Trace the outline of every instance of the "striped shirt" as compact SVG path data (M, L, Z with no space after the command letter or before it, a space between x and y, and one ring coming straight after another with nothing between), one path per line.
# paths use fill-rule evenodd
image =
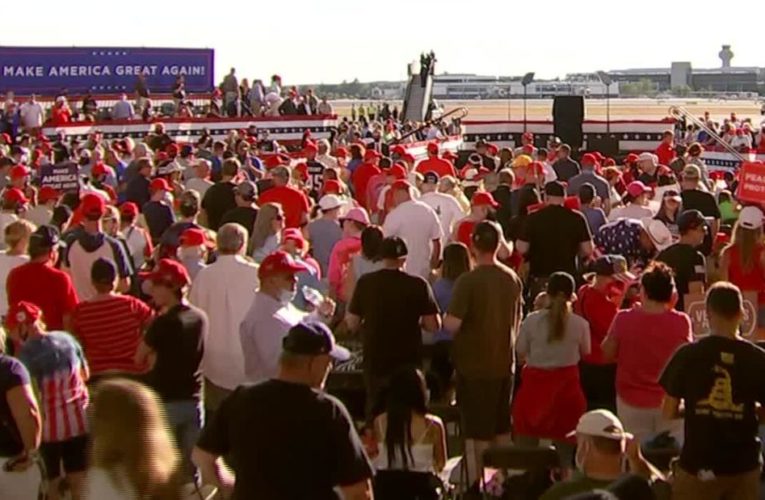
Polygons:
M77 305L73 313L73 328L85 351L92 373L97 374L105 371L114 370L139 373L143 368L135 365L134 358L136 350L142 338L143 329L153 317L153 310L141 301L131 296L121 295L114 295L107 298L88 300Z
M87 366L81 347L75 339L66 332L55 331L27 339L20 350L18 358L25 364L35 381L39 391L43 419L42 438L44 442L61 442L87 434L87 421L86 410L89 398L82 372Z

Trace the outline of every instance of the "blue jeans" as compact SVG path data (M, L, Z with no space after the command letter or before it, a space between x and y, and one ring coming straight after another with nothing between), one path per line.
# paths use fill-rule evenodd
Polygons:
M197 480L197 473L196 469L191 461L191 453L199 437L201 429L204 424L204 412L202 402L193 400L182 400L178 401L165 402L165 406L169 425L174 435L181 455L184 474L184 478L191 482Z

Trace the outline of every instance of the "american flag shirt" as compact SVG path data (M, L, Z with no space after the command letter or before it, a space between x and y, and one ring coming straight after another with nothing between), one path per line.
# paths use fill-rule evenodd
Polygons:
M33 378L37 387L43 418L42 438L44 442L61 442L87 434L87 418L86 411L89 399L88 391L82 374L87 365L81 346L72 336L65 332L56 331L30 338L23 344L18 357L26 366Z

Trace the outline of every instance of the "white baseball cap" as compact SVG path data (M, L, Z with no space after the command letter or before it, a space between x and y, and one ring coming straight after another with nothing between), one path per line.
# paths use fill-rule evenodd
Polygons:
M740 226L747 229L758 229L763 226L763 212L758 207L752 206L747 206L742 209L739 215L738 221Z
M329 194L322 197L319 202L319 206L322 211L328 211L342 207L344 203L341 198L333 194Z
M576 427L575 431L569 433L566 437L571 437L580 434L617 440L627 439L631 439L633 436L625 431L622 423L615 414L605 409L598 409L586 413L581 416Z
M642 221L643 227L657 249L660 252L674 243L672 234L665 224L662 221L651 218L644 218Z
M654 165L658 164L658 158L655 154L648 152L643 152L645 153L641 153L638 157L638 161L651 161Z

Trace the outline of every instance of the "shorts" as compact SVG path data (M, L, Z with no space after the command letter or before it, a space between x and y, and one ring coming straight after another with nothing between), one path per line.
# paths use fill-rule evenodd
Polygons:
M509 434L511 429L511 412L510 405L512 393L512 376L495 379L487 379L475 380L467 379L457 374L457 402L460 409L461 417L462 433L465 438L484 441L489 441L500 435Z
M61 465L63 462L63 468L66 474L82 472L87 471L88 435L83 435L60 442L42 442L40 449L48 479L52 480L61 476Z

